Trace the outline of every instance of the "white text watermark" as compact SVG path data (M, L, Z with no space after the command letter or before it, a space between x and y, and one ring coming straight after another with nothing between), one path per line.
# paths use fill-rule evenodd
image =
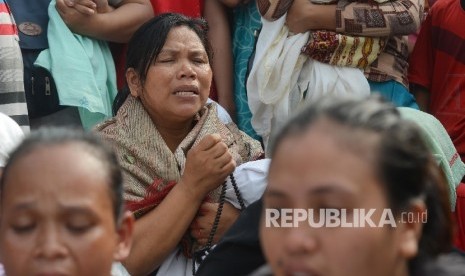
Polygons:
M398 223L427 223L427 212L402 212L396 219L391 209L385 209L381 210L373 209L311 209L277 209L267 208L265 211L265 227L275 227L284 228L297 227L303 223L307 223L310 227L319 228L325 227L330 228L341 227L345 228L364 227L383 227L387 226L396 227Z

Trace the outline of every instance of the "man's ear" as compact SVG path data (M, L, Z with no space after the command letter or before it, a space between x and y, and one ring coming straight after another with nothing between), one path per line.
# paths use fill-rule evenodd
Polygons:
M133 214L129 211L125 211L123 215L122 220L117 231L117 239L118 237L116 249L114 253L114 260L120 262L126 259L129 255L131 249L132 243L132 237L134 229L135 221Z
M423 200L416 200L410 204L410 208L406 211L402 212L397 226L400 232L399 249L401 255L408 259L415 257L418 253L419 241L421 237L423 228L427 220L427 211L426 206Z
M139 97L143 88L142 87L139 76L135 70L133 69L135 68L128 68L126 72L126 80L129 88L130 94L134 97Z

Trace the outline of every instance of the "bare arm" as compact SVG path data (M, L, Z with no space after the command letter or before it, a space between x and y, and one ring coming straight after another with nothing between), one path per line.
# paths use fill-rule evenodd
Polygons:
M206 137L195 147L188 152L185 170L181 179L159 205L136 221L132 250L124 265L131 275L146 275L161 265L165 258L178 244L194 219L200 205L206 194L211 190L219 186L224 180L235 168L235 163L226 146L221 140L220 135L212 135Z
M428 89L422 86L417 84L411 83L410 85L410 89L411 93L415 96L416 101L422 111L427 112L429 111L430 93Z
M366 36L374 36L378 37L385 36L406 35L414 32L419 29L422 17L423 1L419 0L398 0L379 3L372 1L368 3L352 2L345 0L340 0L338 4L322 5L313 3L307 0L295 0L288 11L287 24L290 30L297 33L309 30L328 30L351 35Z
M214 80L218 95L218 103L226 109L234 121L235 119L235 107L233 93L233 73L232 50L231 45L232 45L228 19L225 8L218 0L205 0L204 16L209 25L208 37L213 49L213 56L212 65Z
M153 11L149 0L123 0L116 9L109 12L92 14L93 15L84 14L73 8L66 5L65 0L57 0L56 8L66 24L73 32L102 40L117 42L128 42L135 30L148 20L153 17Z
M167 256L176 246L182 238L195 216L203 198L204 194L200 193L191 193L187 187L190 184L186 184L179 182L157 207L137 220L135 226L133 240L133 245L129 256L123 264L131 275L147 275L161 265L163 261Z

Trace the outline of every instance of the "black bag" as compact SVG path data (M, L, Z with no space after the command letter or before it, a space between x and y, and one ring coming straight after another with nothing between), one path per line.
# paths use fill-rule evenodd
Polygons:
M46 69L39 67L35 67L34 63L41 51L48 48L47 33L47 27L49 19L48 14L48 7L51 0L10 0L8 2L19 31L19 44L21 49L24 66L24 84L27 104L30 119L41 117L53 113L62 109L59 102L56 86L51 75Z

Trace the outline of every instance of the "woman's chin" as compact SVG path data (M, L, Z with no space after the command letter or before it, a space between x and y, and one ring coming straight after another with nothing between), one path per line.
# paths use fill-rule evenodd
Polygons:
M200 111L201 107L198 105L196 106L178 108L176 109L175 114L179 117L186 118L184 119L189 120L191 119Z

